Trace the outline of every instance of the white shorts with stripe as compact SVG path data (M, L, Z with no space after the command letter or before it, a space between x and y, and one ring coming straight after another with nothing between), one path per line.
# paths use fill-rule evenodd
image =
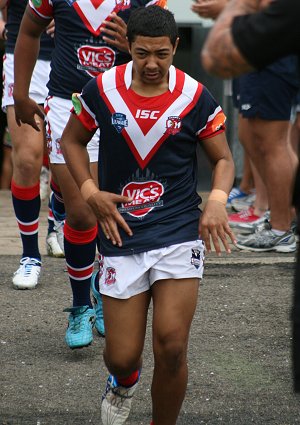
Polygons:
M204 244L202 240L196 240L172 245L168 247L153 250L134 255L107 257L99 255L100 285L100 292L105 295L115 298L122 299L126 299L143 292L148 291L153 283L159 280L166 279L171 279L202 278L204 265Z
M73 105L71 100L61 98L55 96L51 97L47 96L44 107L46 112L46 137L50 163L65 164L65 161L60 146L60 142L63 131L69 119L71 110ZM98 162L99 140L100 133L98 129L87 146L88 153L90 158L90 162Z
M50 70L50 61L41 60L37 60L33 73L30 85L29 92L29 97L39 104L43 105L48 92L46 85L48 83ZM7 106L14 105L13 93L14 77L14 55L9 53L4 55L3 60L3 87L2 108L5 112Z

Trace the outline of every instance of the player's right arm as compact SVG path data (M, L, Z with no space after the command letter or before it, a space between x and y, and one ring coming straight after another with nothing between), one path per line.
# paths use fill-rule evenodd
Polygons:
M38 126L35 119L36 114L43 118L43 113L39 106L33 100L29 98L29 87L34 67L38 56L40 43L40 36L51 20L40 17L33 12L32 8L28 5L25 11L20 27L14 53L14 90L13 94L16 117L17 124L26 123L30 125L38 131L42 130Z

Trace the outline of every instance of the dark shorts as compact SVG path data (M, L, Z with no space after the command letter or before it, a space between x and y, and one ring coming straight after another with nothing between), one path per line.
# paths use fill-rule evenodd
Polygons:
M233 80L232 88L233 90L233 101L234 105L239 111L244 118L253 118L257 117L266 120L290 120L292 103L293 105L298 89L293 85L268 70L250 73Z

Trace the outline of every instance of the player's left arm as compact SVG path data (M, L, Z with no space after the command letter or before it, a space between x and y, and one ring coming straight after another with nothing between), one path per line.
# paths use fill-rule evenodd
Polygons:
M227 253L231 253L227 236L235 243L235 237L229 226L226 208L227 198L233 184L235 170L232 156L226 138L224 131L212 137L202 140L202 145L213 167L212 185L211 192L200 219L199 226L199 234L203 240L208 251L211 252L211 238L218 256L221 252L220 240L221 241Z

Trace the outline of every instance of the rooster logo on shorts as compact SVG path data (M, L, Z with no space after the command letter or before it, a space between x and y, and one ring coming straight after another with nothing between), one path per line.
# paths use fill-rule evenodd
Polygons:
M109 286L114 284L116 281L116 272L115 268L111 267L107 267L106 271L105 280L105 285Z
M198 270L201 264L200 254L200 250L198 249L192 248L191 264Z

